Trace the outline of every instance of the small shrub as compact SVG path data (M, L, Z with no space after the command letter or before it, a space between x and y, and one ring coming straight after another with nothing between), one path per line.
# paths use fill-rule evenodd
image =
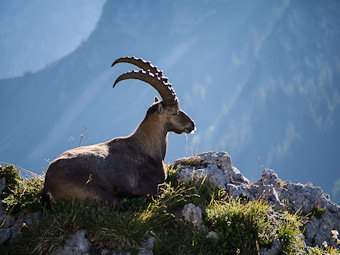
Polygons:
M0 178L6 178L6 185L4 190L1 196L2 203L5 204L7 213L16 213L22 210L26 210L35 211L41 209L40 198L41 200L41 193L43 186L43 180L38 176L25 179L20 176L20 171L12 165L6 165L0 168Z
M4 166L0 166L0 178L5 178L6 182L6 185L1 196L2 200L4 198L13 192L18 186L20 181L24 180L22 179L24 178L20 177L20 171L13 166L15 165L9 164L8 164Z

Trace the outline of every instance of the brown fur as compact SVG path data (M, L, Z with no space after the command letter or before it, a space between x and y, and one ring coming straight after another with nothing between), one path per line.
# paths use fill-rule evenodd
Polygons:
M147 194L156 194L158 186L166 180L166 171L164 167L164 161L167 145L167 133L170 131L180 134L184 132L189 133L194 130L195 125L188 115L181 110L178 106L166 106L157 99L155 103L148 109L145 119L139 125L135 131L129 136L117 138L104 143L76 148L65 152L52 162L49 166L46 174L44 190L44 195L48 194L55 200L71 200L74 198L82 200L88 199L103 200L117 205L116 197L130 197L143 196Z

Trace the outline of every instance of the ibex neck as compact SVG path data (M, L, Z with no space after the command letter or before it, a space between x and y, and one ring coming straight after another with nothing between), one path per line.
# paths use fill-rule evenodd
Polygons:
M166 152L167 146L167 132L162 124L158 122L153 118L147 118L142 121L134 132L131 136L132 139L136 139L143 149L147 153L155 158L160 158L164 160Z

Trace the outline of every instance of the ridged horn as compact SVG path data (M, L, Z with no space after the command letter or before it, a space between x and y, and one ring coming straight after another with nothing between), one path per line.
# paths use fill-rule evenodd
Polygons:
M156 89L162 98L165 105L178 105L178 99L172 86L167 80L168 79L159 77L155 74L148 70L146 71L142 70L138 71L135 70L128 72L121 75L117 78L113 85L114 88L117 84L117 83L123 80L130 79L137 79L145 82L149 84Z
M144 70L145 71L150 70L151 73L155 74L159 77L163 77L163 73L162 71L158 69L158 67L151 64L151 62L145 60L140 58L132 57L122 57L120 58L119 58L112 63L111 67L118 63L129 63L134 65Z

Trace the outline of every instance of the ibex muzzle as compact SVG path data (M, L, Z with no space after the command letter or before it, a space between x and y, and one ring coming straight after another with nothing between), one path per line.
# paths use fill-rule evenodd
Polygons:
M128 79L137 79L148 83L158 91L164 101L159 101L157 97L148 110L144 119L130 136L116 138L104 143L76 148L65 152L52 162L47 169L43 194L43 198L53 198L54 200L89 199L104 200L119 206L116 197L126 197L143 196L147 194L155 194L159 185L166 180L166 171L164 167L164 161L167 145L167 132L174 132L178 134L185 133L192 133L195 129L195 123L186 113L179 108L179 101L172 86L160 70L149 62L133 57L124 57L116 60L112 65L119 63L130 63L142 69L121 74L114 83L113 88L118 82Z

